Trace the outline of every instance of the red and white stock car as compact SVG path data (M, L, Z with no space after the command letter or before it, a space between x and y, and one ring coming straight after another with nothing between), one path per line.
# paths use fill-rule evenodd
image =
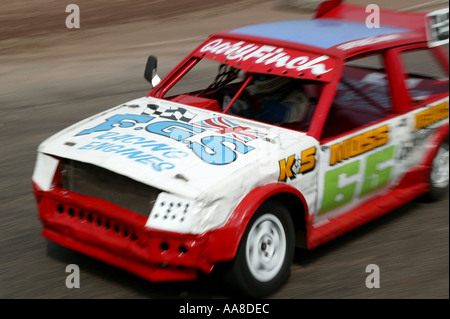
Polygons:
M156 73L156 57L149 58L144 76L155 86L147 96L125 103L76 124L54 135L40 145L32 179L44 236L55 242L124 269L151 281L193 280L201 272L209 274L217 264L226 265L223 276L248 296L263 297L274 292L288 279L295 246L311 249L423 195L435 199L447 193L449 181L449 130L448 51L439 44L448 43L448 9L428 14L380 10L381 24L375 27L367 25L365 8L334 1L323 1L312 20L286 21L241 27L211 35L160 81ZM307 99L301 119L287 123L281 121L282 108L264 108L264 97L252 93L256 79L273 78L296 82Z

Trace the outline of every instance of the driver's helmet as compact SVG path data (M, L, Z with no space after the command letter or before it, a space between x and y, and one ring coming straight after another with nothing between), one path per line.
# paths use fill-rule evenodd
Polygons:
M265 74L254 74L254 93L256 94L265 95L274 93L290 84L291 83L291 79L287 77L277 76Z

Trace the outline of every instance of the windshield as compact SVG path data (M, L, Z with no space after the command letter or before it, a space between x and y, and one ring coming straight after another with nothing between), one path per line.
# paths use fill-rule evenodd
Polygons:
M270 124L287 127L301 131L307 131L315 107L321 92L324 83L319 81L301 79L274 75L266 73L253 73L208 59L192 58L192 62L188 63L189 68L181 72L182 76L169 88L165 92L162 98L175 102L238 116Z

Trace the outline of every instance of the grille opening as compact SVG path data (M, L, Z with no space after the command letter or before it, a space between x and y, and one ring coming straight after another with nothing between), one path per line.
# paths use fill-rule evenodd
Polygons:
M178 248L179 252L182 254L184 254L188 252L188 250L184 245L180 245Z
M83 195L99 198L110 202L144 216L148 217L152 209L157 197L161 191L158 189L144 184L127 177L97 166L81 162L66 159L62 161L61 170L62 188Z
M167 242L163 241L164 242L161 242L160 246L161 250L166 251L169 249L169 244Z
M90 213L86 213L82 210L77 211L77 209L71 207L67 208L60 204L56 205L56 213L59 215L63 214L66 210L68 216L73 217L77 216L81 222L88 221L91 225L95 220L95 224L98 228L103 226L106 231L110 230L112 228L115 234L120 234L124 238L128 238L132 241L138 240L138 236L136 234L133 229L131 229L126 226L122 226L118 223L114 223L114 226L112 227L113 222L105 218L98 216L93 215L95 214ZM169 248L167 244L161 246L164 247L168 247L162 250L166 250Z

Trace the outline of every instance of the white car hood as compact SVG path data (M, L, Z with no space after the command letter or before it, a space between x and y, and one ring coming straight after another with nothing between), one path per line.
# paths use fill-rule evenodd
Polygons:
M276 180L279 173L278 160L295 145L298 147L302 140L311 139L303 133L284 129L236 117L149 97L143 97L118 106L71 126L48 139L40 145L39 152L96 165L165 191L194 199L206 193L226 193L231 181L238 181L244 189L269 180Z

